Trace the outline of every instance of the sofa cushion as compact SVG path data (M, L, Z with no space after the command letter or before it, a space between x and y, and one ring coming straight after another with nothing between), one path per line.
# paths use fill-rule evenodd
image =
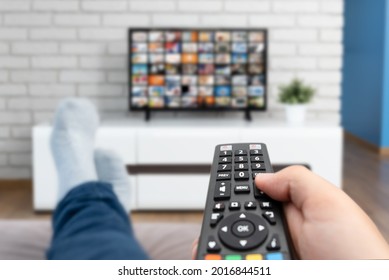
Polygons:
M139 241L152 259L168 260L169 259L191 259L191 248L193 240L199 236L200 230L200 224L188 223L134 223L134 230ZM45 252L49 245L52 231L50 221L46 220L4 220L0 222L0 260L36 260L45 259Z

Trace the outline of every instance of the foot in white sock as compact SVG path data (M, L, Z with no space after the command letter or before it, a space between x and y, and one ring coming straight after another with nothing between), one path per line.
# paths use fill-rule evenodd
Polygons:
M99 180L105 182L109 183L113 186L113 190L122 205L127 212L129 212L131 208L131 202L130 185L128 177L127 171L123 162L118 155L111 151L100 149L96 149L94 154L95 156L95 164Z
M51 137L51 146L52 152L57 169L59 184L58 200L60 200L73 188L83 183L90 181L97 181L97 175L94 160L94 141L95 135L99 122L99 118L94 106L90 101L83 99L69 98L61 102L58 107L55 115L53 131Z

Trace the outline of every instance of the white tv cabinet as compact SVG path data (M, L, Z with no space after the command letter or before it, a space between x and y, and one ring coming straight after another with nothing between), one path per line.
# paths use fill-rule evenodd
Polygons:
M312 170L341 188L342 176L342 143L343 133L341 127L319 123L308 123L301 127L290 127L283 122L269 121L219 120L203 119L196 120L180 119L171 120L152 120L148 122L137 120L130 120L103 122L98 131L95 146L116 151L129 167L132 192L132 203L133 209L141 210L162 209L168 210L179 209L203 209L207 192L209 176L209 167L211 163L215 145L222 143L245 142L262 142L267 144L272 164L309 164ZM50 125L38 125L33 128L33 153L34 207L36 211L52 210L55 206L57 194L57 176L49 145L51 130Z

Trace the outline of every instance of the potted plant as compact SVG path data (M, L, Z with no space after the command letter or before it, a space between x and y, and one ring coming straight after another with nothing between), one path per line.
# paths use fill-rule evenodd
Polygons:
M298 79L293 79L290 84L280 86L279 91L279 101L285 105L286 119L288 123L294 125L303 124L305 120L306 104L310 102L315 93L315 89L314 88L304 84L302 80Z

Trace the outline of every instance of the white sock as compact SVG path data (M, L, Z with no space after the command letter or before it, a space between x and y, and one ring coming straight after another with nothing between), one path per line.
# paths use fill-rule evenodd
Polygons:
M51 146L52 152L57 169L59 184L58 200L60 200L73 188L85 182L97 180L97 175L95 167L93 154L94 148L94 141L95 135L99 122L99 117L93 104L89 101L85 99L69 98L61 102L58 107L55 115L53 131L51 137Z
M120 202L126 211L129 212L131 208L131 202L130 185L127 171L123 162L119 156L115 153L111 151L107 150L100 149L96 149L94 154L95 158L95 164L99 180L105 182L109 183L113 186L113 190L117 197Z

